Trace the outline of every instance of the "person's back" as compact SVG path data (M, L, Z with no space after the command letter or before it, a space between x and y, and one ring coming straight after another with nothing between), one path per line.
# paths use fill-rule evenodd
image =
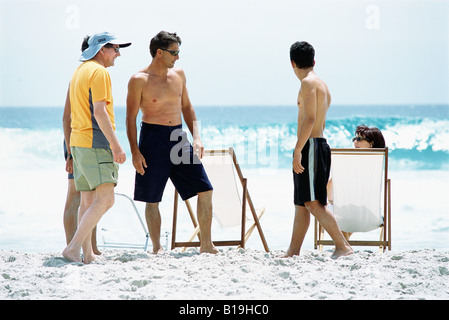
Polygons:
M311 93L315 95L316 102L315 115L315 120L310 135L311 138L316 137L323 137L325 126L327 112L330 106L331 101L331 97L330 92L326 84L317 76L312 69L302 81L302 88L306 87ZM303 93L301 89L298 98L299 116L304 118L304 99L302 95L307 93Z
M113 128L115 131L115 124L112 100L111 80L108 72L105 67L93 59L82 63L75 71L72 77L70 88L70 97L72 113L72 129L70 146L75 146L89 148L100 148L109 149L109 143L103 133L100 129L93 114L94 110L93 102L104 100L107 104L107 111Z
M321 223L334 241L336 249L331 258L337 258L343 255L352 254L352 250L339 229L335 219L325 206L327 202L327 192L326 187L328 182L330 169L330 148L323 134L324 132L327 111L331 102L330 92L327 86L315 73L313 69L315 64L314 56L315 52L312 46L306 42L295 42L290 49L290 59L295 74L301 82L301 86L298 96L298 123L297 142L294 149L292 166L293 166L295 217L291 243L287 252L286 256L298 255L308 228L311 214Z

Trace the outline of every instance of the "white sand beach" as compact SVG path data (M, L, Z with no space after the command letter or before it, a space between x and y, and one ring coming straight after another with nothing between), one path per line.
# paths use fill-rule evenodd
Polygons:
M120 299L178 299L183 300L238 299L256 300L323 299L389 300L400 299L436 299L441 300L449 298L449 251L421 250L379 253L367 250L357 251L354 255L334 260L330 259L331 252L304 251L300 256L284 259L281 251L267 252L249 249L222 248L217 255L201 254L195 249L190 249L183 253L175 250L158 256L140 251L106 249L97 262L87 265L70 263L58 253L22 253L4 250L0 250L0 299L54 299L58 300L77 299L97 299L101 300Z
M313 229L311 225L300 257L281 259L291 237L292 207L289 185L274 192L257 186L267 179L278 185L290 178L289 172L280 171L275 175L249 175L252 194L256 203L262 203L267 211L261 221L271 252L265 253L256 231L251 237L246 250L220 247L219 255L200 254L195 248L182 253L178 250L168 251L163 255L156 256L147 252L128 249L105 249L97 262L87 265L69 263L60 255L65 245L62 224L62 211L65 190L63 178L56 195L36 192L41 198L14 204L24 207L18 215L16 210L5 210L2 216L9 224L1 224L2 238L0 250L0 300L43 299L69 300L74 299L149 299L162 300L171 299L204 300L221 299L278 300L305 299L310 300L331 299L380 300L411 299L449 299L449 258L446 208L442 202L433 202L430 209L422 194L439 193L440 200L444 195L448 176L397 174L393 174L393 250L381 253L374 247L355 247L356 254L336 260L331 260L331 247L326 247L324 252L313 251ZM163 231L170 230L172 204L169 191L163 207ZM191 232L191 222L187 221L179 226L180 240ZM117 187L119 192L128 190L133 179L127 178ZM418 189L422 177L431 188L423 190ZM47 198L60 199L51 203ZM35 203L48 203L37 207ZM8 189L4 189L4 194L8 195ZM131 175L123 174L122 179Z

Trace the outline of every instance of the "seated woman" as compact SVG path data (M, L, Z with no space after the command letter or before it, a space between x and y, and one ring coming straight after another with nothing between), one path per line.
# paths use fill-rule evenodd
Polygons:
M363 124L357 127L355 131L355 136L352 140L355 148L386 148L385 140L381 131L376 127L369 127ZM327 186L328 200L329 205L333 205L333 197L332 182L332 178L330 178ZM342 231L342 232L347 241L353 233Z
M365 125L359 125L356 129L355 136L352 140L355 148L385 148L385 141L381 131L375 127L368 127Z

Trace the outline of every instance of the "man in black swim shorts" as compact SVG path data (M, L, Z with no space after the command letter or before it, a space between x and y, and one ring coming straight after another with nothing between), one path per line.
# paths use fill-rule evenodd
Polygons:
M295 42L290 49L290 59L295 74L301 82L301 86L298 96L298 125L297 140L293 157L293 162L295 217L291 242L287 251L286 256L298 255L310 223L310 214L314 215L334 241L336 249L331 258L336 258L353 253L352 248L343 236L333 215L325 206L327 201L327 184L329 176L330 162L330 149L323 135L325 126L326 115L331 103L330 91L325 83L318 77L314 71L315 62L314 57L315 51L308 42Z
M182 69L174 68L174 64L179 58L179 48L181 41L177 34L162 31L150 40L151 64L132 76L128 85L127 108L127 133L133 160L133 164L136 170L135 192L134 199L146 202L146 218L153 246L153 253L159 253L163 252L160 240L161 216L159 210L159 205L167 180L170 178L184 201L198 194L197 215L201 233L201 240L200 251L207 253L218 253L211 240L212 202L212 187L200 160L204 152L197 126L195 111L190 101L186 85L186 76ZM137 133L136 118L140 108L142 115L142 122L139 143L137 145ZM181 128L183 118L193 136L193 141L192 145L188 142L186 133Z
M181 125L173 126L166 126L146 123L142 122L139 143L139 149L142 155L146 159L147 169L144 175L137 174L136 177L134 199L140 201L151 203L159 203L162 199L163 191L169 177L184 201L200 193L212 190L212 186L209 181L206 173L196 154L194 154L192 146L187 139L187 133L181 129Z
M307 169L301 174L294 173L294 203L295 205L304 207L306 202L311 201L319 201L323 206L327 204L327 184L329 179L331 159L331 150L325 138L309 138L304 146L302 150L302 165Z

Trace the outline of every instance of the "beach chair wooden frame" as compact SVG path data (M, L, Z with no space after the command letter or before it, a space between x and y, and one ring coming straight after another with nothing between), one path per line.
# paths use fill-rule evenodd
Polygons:
M235 240L213 241L215 246L237 246L245 249L245 244L256 227L266 252L270 252L259 220L262 216L265 210L263 208L258 215L255 208L247 187L247 179L243 177L241 169L239 165L233 148L232 147L228 149L212 150L205 150L205 157L222 156L231 156L233 167L238 177L242 187L241 210L241 221L240 238ZM201 239L200 229L192 208L188 200L184 201L195 229L192 235L188 241L180 242L176 241L176 234L179 196L177 191L175 188L172 235L172 250L178 247L199 247ZM252 225L246 230L247 205L251 213L253 221ZM219 187L218 180L213 187L215 188ZM198 237L198 241L193 241L194 237ZM234 175L231 179L236 179ZM207 173L207 168L205 164L206 171Z
M341 148L332 148L331 151L332 157L337 156L358 156L368 157L371 155L379 155L383 156L383 169L381 183L383 196L380 200L383 211L383 220L380 226L380 235L379 240L350 240L348 241L351 246L379 246L379 251L391 250L391 181L388 177L388 148L375 148L365 149L355 148L351 149ZM314 248L321 251L325 245L334 245L334 241L324 239L324 229L315 218L314 237ZM336 181L333 181L333 186L334 190L337 188ZM334 203L336 200L334 194ZM359 165L363 165L361 161ZM365 168L368 170L371 168Z

